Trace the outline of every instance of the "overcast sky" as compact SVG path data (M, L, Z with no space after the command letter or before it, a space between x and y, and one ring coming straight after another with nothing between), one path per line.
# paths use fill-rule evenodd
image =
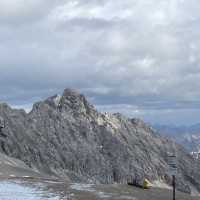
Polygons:
M30 108L33 102L43 99L56 93L61 93L65 87L70 87L78 89L88 97L90 101L96 105L98 109L103 111L120 112L130 116L143 118L146 122L166 124L170 123L181 124L190 124L200 122L200 13L200 0L0 0L0 101L7 102L12 105L18 107Z

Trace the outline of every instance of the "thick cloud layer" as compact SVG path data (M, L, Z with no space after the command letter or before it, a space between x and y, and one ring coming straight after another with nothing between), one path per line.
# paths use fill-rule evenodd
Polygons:
M1 101L6 101L16 106L30 105L34 101L44 98L52 94L61 92L66 87L77 88L88 96L92 102L96 104L99 109L116 112L121 111L129 115L141 117L150 122L175 123L194 123L198 121L200 105L200 67L199 63L200 39L200 17L199 13L200 7L200 1L194 0L114 0L0 0L0 97Z

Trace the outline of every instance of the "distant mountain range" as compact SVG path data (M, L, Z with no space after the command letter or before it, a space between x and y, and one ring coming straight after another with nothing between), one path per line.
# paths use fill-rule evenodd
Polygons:
M154 125L153 127L162 135L169 137L173 139L178 143L182 145L190 152L195 152L200 153L200 123L198 124L197 124L189 126L184 126L166 125Z
M31 112L27 114L24 110L13 109L5 103L0 104L0 117L5 120L5 127L0 135L0 152L10 157L16 158L22 161L37 172L51 175L77 182L100 183L125 183L129 180L142 179L147 178L153 182L158 181L170 184L171 180L168 163L168 153L172 153L177 155L177 164L178 168L177 183L177 189L187 192L200 191L200 163L195 159L180 145L167 138L161 136L151 127L138 119L128 118L119 113L113 114L98 112L87 100L83 95L74 90L69 89L65 89L61 96L55 95L46 99L46 100L35 103Z

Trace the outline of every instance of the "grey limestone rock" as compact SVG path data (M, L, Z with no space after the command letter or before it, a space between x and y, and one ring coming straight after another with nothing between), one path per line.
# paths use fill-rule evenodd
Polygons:
M17 158L23 161L30 167L39 171L65 178L69 177L73 181L79 181L97 183L114 183L112 182L124 183L129 179L146 177L152 181L159 180L170 183L171 179L168 171L167 156L167 152L173 152L177 154L178 158L178 188L183 191L190 193L193 189L200 191L200 180L199 163L195 160L186 152L184 148L168 139L161 136L152 128L139 119L130 119L120 114L104 114L99 112L87 101L85 97L74 90L66 89L61 97L56 95L45 100L34 104L31 112L27 114L22 110L13 109L6 104L0 104L0 115L6 122L6 127L4 130L5 137L0 136L0 151L9 156Z

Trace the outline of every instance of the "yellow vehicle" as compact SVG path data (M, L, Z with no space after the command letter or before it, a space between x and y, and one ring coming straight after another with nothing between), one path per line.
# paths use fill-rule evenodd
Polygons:
M128 186L129 185L137 187L144 189L150 189L152 186L151 182L147 179L145 177L143 181L141 180L142 181L134 180L132 181L134 182L128 182Z
M145 178L143 182L143 188L145 189L149 189L153 186L152 185L149 180Z

